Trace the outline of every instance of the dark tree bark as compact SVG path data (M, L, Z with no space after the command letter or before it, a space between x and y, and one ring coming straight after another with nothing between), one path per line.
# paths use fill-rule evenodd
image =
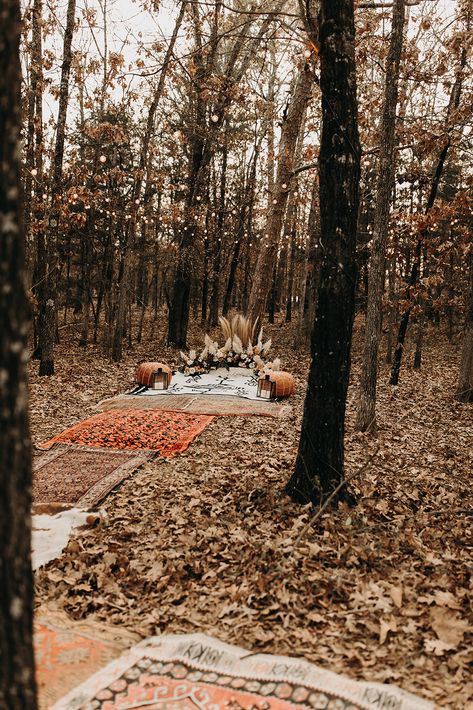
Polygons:
M0 294L0 606L0 707L9 710L34 710L36 706L36 694L32 640L33 602L33 586L30 543L31 527L31 456L28 421L28 398L26 377L27 341L29 326L29 310L26 296L24 266L24 238L19 157L21 153L21 73L19 53L21 19L19 3L15 0L3 0L0 10Z
M465 324L462 357L460 367L459 379L455 396L456 399L461 402L473 402L473 253L469 254L469 281L466 294L465 303Z
M380 135L380 150L378 168L373 235L368 283L368 290L363 357L356 427L359 431L376 430L376 415L375 411L379 344L381 332L382 310L382 302L384 290L386 253L389 222L389 209L395 178L395 131L399 76L405 16L405 0L395 0L394 5L390 45L386 63L386 79Z
M350 368L350 355L355 299L356 273L355 251L359 198L360 149L358 132L354 41L354 19L353 0L322 0L319 20L320 82L322 98L322 133L319 159L321 236L322 260L316 314L312 335L310 367L298 453L293 474L286 487L286 492L298 503L317 503L344 479L344 450L345 410Z

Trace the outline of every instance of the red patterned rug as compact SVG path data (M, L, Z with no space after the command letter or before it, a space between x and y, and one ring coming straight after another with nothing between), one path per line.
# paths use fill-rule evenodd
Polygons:
M201 634L154 637L139 644L58 701L52 710L291 710L297 708L316 708L322 710L372 710L376 708L391 708L395 710L434 710L433 704L403 691L397 687L367 682L359 682L323 669L299 659L254 653L221 642Z
M138 450L153 451L168 459L185 450L198 434L213 420L215 416L151 410L118 409L99 413L65 430L40 446L40 449L47 450L56 444L65 444L92 447L101 447L125 450Z
M33 501L36 512L39 506L46 504L59 503L74 505L81 508L89 508L101 501L107 494L147 460L147 456L139 453L96 449L81 449L62 445L34 457L33 464Z

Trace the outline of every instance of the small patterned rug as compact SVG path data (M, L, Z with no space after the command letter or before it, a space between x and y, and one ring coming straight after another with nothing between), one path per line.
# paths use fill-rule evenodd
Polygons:
M36 612L34 640L39 706L40 710L47 710L61 697L110 662L118 657L126 650L139 641L140 637L121 628L107 626L90 621L78 622L71 621L64 613L46 608Z
M35 457L33 463L33 502L35 506L53 503L63 503L86 509L95 505L103 499L110 491L147 460L146 455L126 452L116 452L109 449L78 449L68 446L57 446L52 449Z
M148 397L123 394L100 402L96 408L101 411L107 411L111 409L135 408L140 409L152 409L168 411L180 411L188 413L221 416L266 416L278 418L286 416L291 410L291 406L286 403L269 402L262 400L251 400L238 397L227 397L207 395L175 395L171 397Z
M214 416L189 414L185 413L137 409L118 409L99 413L70 427L38 447L46 451L56 444L64 444L91 447L102 447L123 450L132 450L151 451L168 459L185 450L194 439L213 420Z
M355 681L328 671L299 659L261 654L253 654L241 648L222 643L202 634L154 637L139 644L57 702L51 710L177 710L290 710L296 708L316 708L322 710L370 710L384 708L395 710L434 710L434 705L393 686Z

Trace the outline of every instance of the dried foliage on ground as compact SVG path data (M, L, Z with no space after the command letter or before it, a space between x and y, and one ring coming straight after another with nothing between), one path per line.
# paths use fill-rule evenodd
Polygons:
M379 394L379 438L354 432L355 387L350 390L346 447L347 474L361 468L379 446L379 451L350 486L359 503L328 511L295 543L312 512L293 504L280 493L294 463L308 362L291 352L292 327L270 329L286 367L297 375L298 387L291 416L278 420L255 417L218 417L184 454L171 461L157 460L146 465L104 501L105 522L70 543L63 557L37 573L37 603L54 602L74 619L91 617L147 635L174 632L204 632L251 649L302 657L352 677L391 682L451 708L472 708L473 684L468 669L472 661L471 575L473 411L453 399L458 368L458 353L434 332L420 372L406 368L399 388L387 386L388 368L381 367ZM170 361L172 354L155 341L130 350L122 364L110 363L95 348L79 349L68 343L60 348L55 378L31 378L33 435L36 444L90 413L98 399L122 391L131 383L137 362L147 356ZM353 380L358 376L358 356L355 352Z

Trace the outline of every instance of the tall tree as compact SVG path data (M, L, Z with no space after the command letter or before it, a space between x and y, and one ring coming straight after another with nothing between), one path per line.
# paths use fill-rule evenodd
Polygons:
M28 401L25 364L29 318L24 275L24 238L19 157L21 153L21 73L19 51L21 19L19 3L15 0L4 0L0 8L0 298L0 597L0 707L10 710L32 710L36 707L34 665L32 642L33 589L30 543L31 523L31 458L28 423Z
M386 252L388 237L389 209L395 178L395 133L399 75L402 49L405 14L405 0L394 0L390 45L385 68L385 89L379 137L379 155L373 235L369 273L363 358L357 418L357 429L363 431L376 428L376 416L375 412L379 341L381 332L382 304L384 289Z
M473 252L469 253L469 277L465 300L465 319L464 338L462 355L459 378L455 397L458 401L465 402L473 402Z
M150 142L155 130L157 108L164 92L167 77L176 42L183 20L187 4L186 0L182 0L179 11L164 59L159 78L148 113L146 126L141 143L138 175L134 182L131 205L131 218L123 258L123 266L118 288L118 302L112 342L112 359L120 362L122 355L122 344L125 327L126 314L129 296L133 256L133 250L135 246L138 212L138 207L144 179L147 172Z
M39 333L40 359L39 375L54 375L54 345L56 333L56 312L57 308L56 299L57 287L58 251L57 236L60 219L60 200L62 184L63 162L67 113L69 98L69 83L72 59L72 42L75 19L76 0L68 0L67 18L64 36L58 114L55 145L52 168L51 199L51 212L49 216L49 224L46 247L47 261L44 278L43 297L40 304L41 314L39 321L40 328Z
M176 269L170 302L168 326L168 343L180 347L186 346L192 280L194 272L194 259L201 230L199 226L202 202L208 183L208 170L225 117L234 98L235 91L244 77L261 42L285 1L280 0L270 11L263 9L260 14L264 18L257 33L251 36L250 26L254 18L251 9L243 21L238 20L236 36L226 53L227 59L219 75L215 69L218 45L221 38L218 32L219 15L218 11L224 4L216 2L213 28L210 43L204 42L201 19L198 3L192 3L193 26L195 41L191 71L192 75L191 120L187 129L189 166L185 207L185 217L179 239ZM208 88L215 80L218 75L218 88L214 100L210 100Z
M460 61L452 87L447 108L445 137L435 167L432 178L425 211L426 216L430 211L435 202L448 153L452 144L452 133L454 125L452 118L460 103L461 92L467 58L467 52L464 46L460 53ZM427 231L422 229L417 240L415 256L409 276L408 285L409 304L401 318L397 339L397 343L389 381L391 385L398 385L404 348L404 344L413 304L414 290L418 282L422 255L424 243L427 237Z
M319 20L320 83L322 98L322 131L319 157L320 193L320 245L323 252L317 298L317 305L311 341L311 360L298 453L293 474L286 486L286 492L298 503L317 502L343 480L345 415L346 399L349 379L352 330L355 302L356 271L355 252L359 203L360 149L358 131L354 39L354 15L353 0L321 0Z
M252 322L261 321L265 311L266 304L272 281L272 275L276 265L278 248L290 188L295 189L295 182L291 185L297 141L303 124L308 104L311 96L314 78L310 64L307 60L299 73L281 132L278 154L277 172L273 191L271 195L266 228L265 238L260 248L250 296L249 311Z

